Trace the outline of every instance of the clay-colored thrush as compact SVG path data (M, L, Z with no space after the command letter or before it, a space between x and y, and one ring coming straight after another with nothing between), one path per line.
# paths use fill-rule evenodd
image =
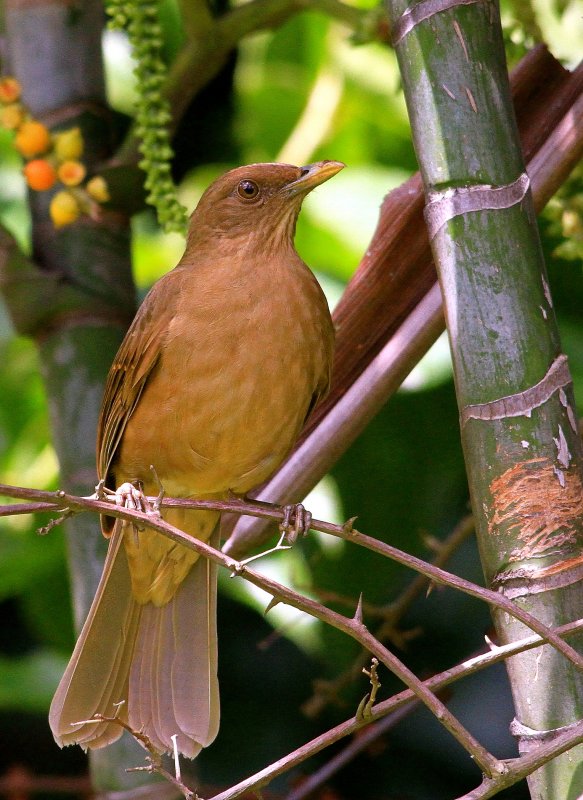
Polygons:
M175 269L158 281L144 300L121 346L108 377L98 428L98 474L111 486L140 481L147 496L159 493L150 464L168 495L183 498L217 498L246 493L273 473L290 451L310 411L328 389L334 337L328 306L316 279L297 254L293 242L296 222L304 195L342 169L340 162L324 161L301 168L282 164L256 164L231 170L207 188L191 218L185 254ZM96 714L123 719L135 730L145 733L158 751L172 751L174 733L180 753L192 758L215 738L219 723L216 628L216 571L212 563L160 534L104 518L102 528L111 537L103 573L92 607L51 705L50 724L57 743L99 748L119 739L123 728L114 722L87 722ZM216 542L219 512L163 509L163 519L200 539Z

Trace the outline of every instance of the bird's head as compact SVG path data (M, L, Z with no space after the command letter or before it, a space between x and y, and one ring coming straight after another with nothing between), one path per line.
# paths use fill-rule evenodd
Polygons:
M258 236L265 242L293 237L296 222L303 199L311 190L333 176L344 167L343 163L335 161L322 161L301 167L276 163L259 163L233 169L215 180L204 193L191 217L188 240L189 244L200 245L218 236L236 240L253 239Z

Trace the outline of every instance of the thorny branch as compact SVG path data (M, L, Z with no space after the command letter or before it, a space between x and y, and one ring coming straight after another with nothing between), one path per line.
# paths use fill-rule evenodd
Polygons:
M0 507L0 515L7 515L13 508L18 514L47 509L47 505L67 515L84 511L92 511L140 523L195 551L244 578L265 591L278 601L291 605L343 631L360 643L408 686L408 690L378 704L367 704L366 714L357 714L351 720L319 737L319 746L310 743L252 778L254 788L263 785L276 775L333 742L406 703L422 701L462 745L481 768L486 778L476 792L509 785L529 773L529 764L535 764L530 772L540 766L539 759L523 757L509 761L498 761L463 727L434 694L434 690L486 665L472 666L469 661L423 683L368 632L358 613L350 619L252 570L243 564L151 515L125 509L94 497L77 497L63 492L47 492L0 484L0 494L33 502ZM516 652L546 642L553 645L575 664L581 666L581 656L561 639L561 635L582 627L583 623L574 623L558 631L552 631L499 595L455 576L357 531L349 524L341 526L313 519L312 528L359 544L408 566L439 584L448 585L503 608L540 635L493 652L496 661ZM209 508L283 521L285 514L281 508L234 499L219 501L191 501L164 499L163 506ZM581 740L581 732L576 726L569 734L570 738L555 743L546 758L552 758L558 746L562 752ZM246 782L215 796L214 800L231 800L250 788ZM468 798L489 797L493 794L471 794ZM484 662L491 663L494 659L482 656ZM286 766L275 771L284 761Z
M374 614L384 619L373 635L380 641L390 640L402 650L404 642L416 635L416 631L401 632L396 630L398 623L417 597L425 590L431 589L431 583L425 576L418 574L397 598L384 608L367 610L369 615ZM316 717L332 698L336 697L343 688L354 680L355 675L362 669L369 655L363 650L348 668L332 680L319 680L314 683L315 689L313 695L302 705L302 711L309 717ZM432 562L434 566L443 567L455 551L474 529L473 515L469 514L460 521L446 538L435 546L436 556ZM332 598L324 598L319 591L318 595L321 600Z
M504 596L459 577L379 540L361 533L353 527L353 519L343 525L312 519L310 528L357 544L397 562L429 578L433 583L454 588L508 613L545 639L577 667L583 670L583 656L555 635L552 630ZM237 574L244 574L253 583L262 576L242 568L239 562L160 520L156 520L145 514L124 509L109 501L71 495L63 491L51 492L0 484L0 495L43 503L51 502L62 512L66 509L72 512L92 511L121 519L138 520L153 529ZM264 503L234 499L222 500L193 500L165 498L161 507L176 507L196 509L209 509L250 516L267 518L280 523L286 518L284 508ZM267 588L268 579L263 579L264 584L256 583L282 602L287 602L286 598ZM27 513L37 510L32 503ZM338 614L334 615L339 619L348 620ZM296 599L302 596L292 592ZM150 498L151 503L158 498ZM319 604L309 601L320 608Z

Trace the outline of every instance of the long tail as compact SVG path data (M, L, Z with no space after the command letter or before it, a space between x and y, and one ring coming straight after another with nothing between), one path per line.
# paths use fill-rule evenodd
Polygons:
M98 590L72 656L51 704L49 721L55 739L60 746L77 743L85 749L102 747L119 739L123 728L115 722L90 722L95 714L120 718L134 729L147 735L156 749L168 753L173 748L172 735L177 734L178 751L191 758L216 738L219 722L219 702L217 672L216 602L216 566L202 557L198 559L170 602L160 608L148 603L140 606L133 597L122 529L119 524L113 532Z

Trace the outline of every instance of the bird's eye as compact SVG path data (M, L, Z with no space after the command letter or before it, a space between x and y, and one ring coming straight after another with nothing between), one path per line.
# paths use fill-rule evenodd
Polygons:
M238 195L242 198L246 200L251 200L256 198L259 194L259 188L257 184L253 181L249 180L242 180L239 184L237 188Z

